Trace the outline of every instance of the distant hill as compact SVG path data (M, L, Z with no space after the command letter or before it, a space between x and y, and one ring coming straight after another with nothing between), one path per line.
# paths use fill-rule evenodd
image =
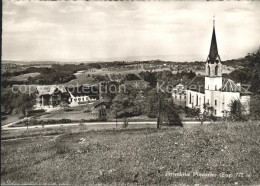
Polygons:
M257 50L257 51L250 53L243 58L231 60L222 63L229 66L240 66L243 68L239 68L236 70L227 75L225 75L229 78L241 83L250 85L251 86L250 91L257 94L260 94L260 49Z
M259 54L260 52L260 48L254 52L250 53L249 53L244 57L243 57L236 59L227 60L222 62L222 64L229 66L234 66L232 67L239 66L243 66L243 67L247 66L250 62L250 58L251 58L255 55Z

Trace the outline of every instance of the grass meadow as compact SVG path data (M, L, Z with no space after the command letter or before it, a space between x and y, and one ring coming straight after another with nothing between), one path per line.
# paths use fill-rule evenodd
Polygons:
M114 184L232 184L239 185L260 184L260 121L255 121L250 123L219 123L208 125L195 125L191 127L164 127L159 130L151 127L144 126L115 129L98 129L81 126L70 128L43 129L23 131L14 131L2 132L1 149L1 180L2 184Z

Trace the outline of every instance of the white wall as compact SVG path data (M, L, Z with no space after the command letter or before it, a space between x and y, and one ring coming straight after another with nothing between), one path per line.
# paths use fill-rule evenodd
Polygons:
M222 87L222 77L213 77L215 78L209 77L205 77L205 90L214 90L216 89L215 86L217 86L217 91L218 90Z
M84 104L86 104L91 101L93 101L96 99L90 99L89 96L80 96L74 97L75 96L69 98L70 107L71 106L76 106Z
M186 97L186 106L190 108L200 108L202 114L203 110L204 111L203 107L205 94L190 90L187 90ZM198 105L197 102L197 95L198 97ZM190 98L190 93L191 95L191 101Z

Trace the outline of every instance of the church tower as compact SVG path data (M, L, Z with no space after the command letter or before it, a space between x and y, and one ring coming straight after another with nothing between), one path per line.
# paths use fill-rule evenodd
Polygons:
M211 40L210 49L205 66L205 71L206 75L205 80L205 102L207 103L214 108L216 108L214 112L215 115L217 115L217 108L219 105L218 101L220 96L220 90L222 86L222 66L220 57L218 53L218 52L215 29L215 18L213 21L213 31Z
M206 68L206 76L213 77L218 77L222 76L222 66L220 57L218 53L217 43L216 39L215 28L215 20L213 20L213 30L211 42L209 54L207 59Z

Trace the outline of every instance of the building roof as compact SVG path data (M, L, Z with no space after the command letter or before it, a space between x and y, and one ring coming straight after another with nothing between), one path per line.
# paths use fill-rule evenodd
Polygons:
M188 85L187 89L190 90L202 93L206 92L205 91L205 76L197 76L193 78Z
M67 92L64 86L60 85L62 86L56 85L39 85L41 86L36 86L36 89L39 95L51 95L56 92L57 92L57 90L61 92L62 93L63 93Z
M82 96L97 97L98 97L99 93L99 89L98 86L92 85L94 86L80 86L76 88L74 87L68 87L67 89L70 94L75 97Z
M220 90L223 92L238 92L242 94L251 94L251 92L250 92L244 88L240 85L236 84L233 80L227 78L223 78L222 81L222 86Z

